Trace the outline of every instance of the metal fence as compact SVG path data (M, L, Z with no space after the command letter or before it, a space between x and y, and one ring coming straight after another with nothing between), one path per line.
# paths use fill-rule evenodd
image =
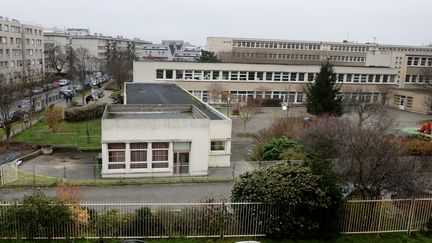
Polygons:
M345 203L341 211L341 232L350 234L365 233L412 232L421 230L429 220L432 220L432 198L419 198L415 199L393 199L371 200L350 200Z
M144 238L189 237L231 237L254 236L264 236L272 216L277 215L280 208L268 204L256 203L225 203L123 203L119 204L113 203L83 203L78 206L70 205L74 221L60 224L52 224L45 222L46 228L37 231L30 230L24 226L22 221L15 219L10 209L24 206L20 204L0 204L0 238L11 238L20 239L32 237L37 238L110 238L114 237L121 238Z
M18 174L17 163L15 160L9 163L5 164L4 164L0 166L0 185L2 186L6 184L14 181L18 179Z
M21 222L12 212L24 205L6 203L0 204L0 238L9 238L16 239L33 237L38 238L111 238L151 238L184 237L192 238L207 237L224 237L265 236L273 218L288 210L288 206L274 205L259 203L231 203L220 202L216 203L82 203L78 205L68 205L72 215L72 220L58 224L51 223L50 219L39 219L39 223L44 223L45 228L35 231L24 227L24 219L20 216ZM432 198L422 198L418 199L368 200L352 200L346 202L341 210L341 232L347 234L370 233L408 232L421 230L432 216Z

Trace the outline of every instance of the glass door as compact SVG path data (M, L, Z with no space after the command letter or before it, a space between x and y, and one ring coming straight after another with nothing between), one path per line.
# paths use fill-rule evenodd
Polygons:
M175 152L174 155L174 174L189 174L189 152Z
M399 107L399 109L404 110L405 106L404 107L405 102L405 98L407 97L403 96L400 96Z

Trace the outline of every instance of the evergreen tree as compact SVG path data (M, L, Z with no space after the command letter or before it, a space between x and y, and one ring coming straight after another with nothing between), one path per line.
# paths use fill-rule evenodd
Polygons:
M332 63L328 60L322 64L320 71L315 79L315 83L309 83L306 88L307 101L306 104L308 114L316 115L320 116L325 114L335 116L341 116L343 111L342 98L338 97L340 86L337 82L336 78L336 74L334 71Z
M212 63L215 62L220 62L220 61L217 57L217 55L213 52L202 50L201 51L201 55L198 59L198 62L208 62Z

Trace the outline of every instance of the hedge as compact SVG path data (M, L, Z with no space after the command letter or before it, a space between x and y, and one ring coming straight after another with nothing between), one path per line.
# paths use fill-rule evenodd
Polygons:
M70 108L65 110L64 118L66 121L73 122L83 121L97 119L101 118L103 114L106 104L107 103L101 103L93 102L89 104L84 106Z

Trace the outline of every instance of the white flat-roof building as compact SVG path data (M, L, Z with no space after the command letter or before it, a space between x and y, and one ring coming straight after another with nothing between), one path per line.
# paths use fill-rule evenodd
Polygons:
M230 166L231 140L231 120L207 104L194 98L191 94L174 84L125 83L125 105L108 105L102 118L102 178L131 177L199 176L208 175L208 167L221 167Z

